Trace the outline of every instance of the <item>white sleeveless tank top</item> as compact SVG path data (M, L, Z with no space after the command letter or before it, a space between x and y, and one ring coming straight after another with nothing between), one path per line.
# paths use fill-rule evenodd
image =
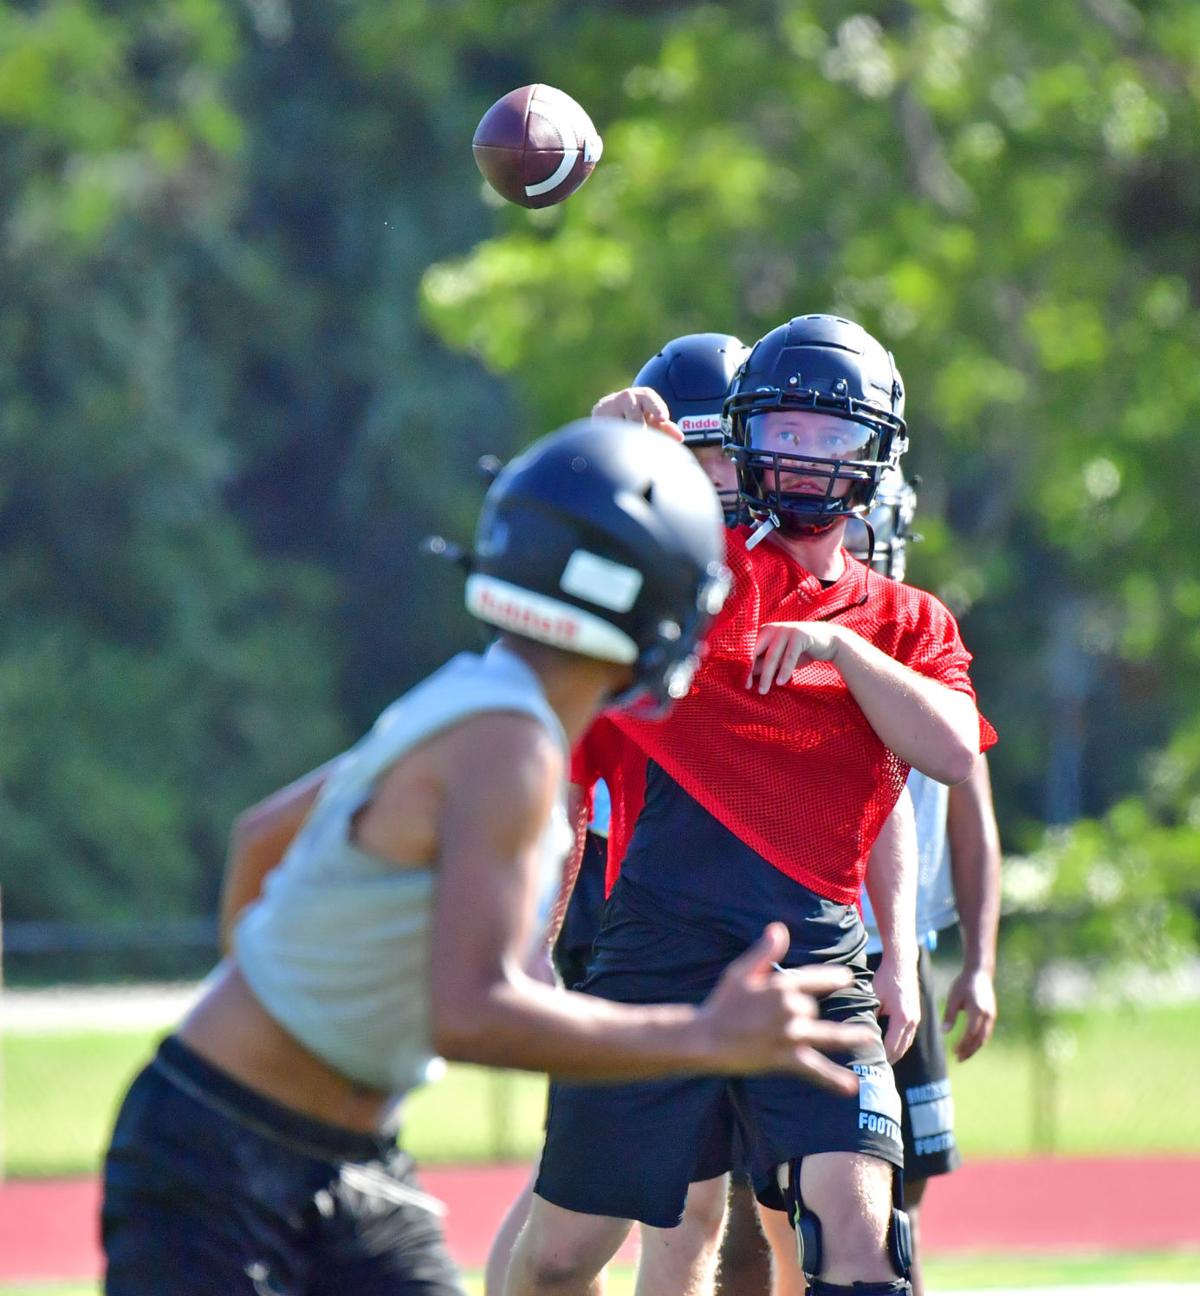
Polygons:
M477 713L520 710L539 719L568 756L563 729L529 666L497 643L484 655L460 654L384 711L369 733L338 762L314 807L281 864L267 877L262 896L244 912L235 929L234 948L240 970L267 1012L315 1054L353 1081L399 1094L426 1080L433 1058L428 1029L427 953L434 877L431 867L402 868L359 849L350 839L353 817L369 798L377 778L415 745ZM542 837L540 898L545 906L559 883L563 858L572 844L562 793Z

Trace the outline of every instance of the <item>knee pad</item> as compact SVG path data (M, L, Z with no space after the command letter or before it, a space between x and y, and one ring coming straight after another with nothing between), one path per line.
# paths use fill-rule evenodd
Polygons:
M819 1217L805 1207L799 1191L799 1159L788 1164L786 1195L788 1214L796 1236L798 1262L814 1296L820 1291L826 1291L826 1296L835 1296L850 1289L822 1283L817 1277L822 1267L822 1237ZM913 1254L911 1222L902 1207L903 1197L902 1177L899 1171L893 1170L893 1204L887 1232L887 1246L889 1258L900 1284L855 1284L855 1296L877 1296L888 1296L891 1292L909 1292Z

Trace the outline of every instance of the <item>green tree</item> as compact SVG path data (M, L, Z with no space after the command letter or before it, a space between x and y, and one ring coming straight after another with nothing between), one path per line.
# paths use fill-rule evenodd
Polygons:
M0 400L5 471L0 492L0 545L5 614L0 632L0 705L6 739L0 761L0 838L6 918L194 914L211 906L229 821L252 789L262 789L340 744L345 733L331 702L335 679L324 620L332 601L329 581L311 566L259 560L225 501L242 455L229 429L232 382L218 349L199 340L220 318L219 270L244 147L243 122L229 101L225 84L242 38L224 5L193 0L170 8L62 3L0 16L0 114L9 128L0 156L7 202L3 229Z

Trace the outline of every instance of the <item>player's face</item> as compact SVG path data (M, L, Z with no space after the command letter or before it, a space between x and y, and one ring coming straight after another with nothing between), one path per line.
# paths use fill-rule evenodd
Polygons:
M722 447L718 445L695 447L692 453L714 487L719 491L737 491L737 477L736 468L732 461L726 457Z
M756 415L749 420L748 429L750 448L789 456L791 470L780 472L780 486L785 491L800 494L826 494L829 483L828 466L830 460L855 461L864 458L872 438L871 429L852 421L813 411L783 410ZM851 486L845 479L833 483L832 497L841 497ZM810 474L805 472L804 459L811 460L814 471Z

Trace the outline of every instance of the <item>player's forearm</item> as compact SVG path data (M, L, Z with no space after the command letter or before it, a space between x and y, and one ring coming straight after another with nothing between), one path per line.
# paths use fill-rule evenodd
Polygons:
M233 825L219 904L219 938L222 952L229 953L233 928L242 911L260 895L267 874L279 864L319 795L335 763L331 761L241 813Z
M706 1029L701 1011L688 1005L635 1006L616 1003L590 996L552 989L517 975L491 985L471 1007L459 1012L445 1006L433 1016L433 1044L440 1054L450 1060L507 1068L546 1072L560 1078L595 1081L644 1079L704 1070Z
M233 930L242 911L260 895L265 877L278 863L284 848L278 842L239 838L235 832L231 844L219 904L219 940L222 953L230 953Z
M833 661L878 737L899 757L933 779L953 785L968 777L979 752L979 717L972 698L925 677L898 662L852 631L842 632Z
M875 843L869 856L865 882L884 950L899 967L915 962L917 957L916 910L918 870L915 816L911 798L906 788Z
M962 937L964 968L969 971L982 970L990 976L994 974L1000 906L1001 849L991 796L986 758L980 757L970 779L951 790L947 826L951 857L951 872Z
M994 976L999 914L999 889L981 885L979 872L972 868L970 875L959 881L955 870L955 891L963 951L963 966L968 972L983 971Z

